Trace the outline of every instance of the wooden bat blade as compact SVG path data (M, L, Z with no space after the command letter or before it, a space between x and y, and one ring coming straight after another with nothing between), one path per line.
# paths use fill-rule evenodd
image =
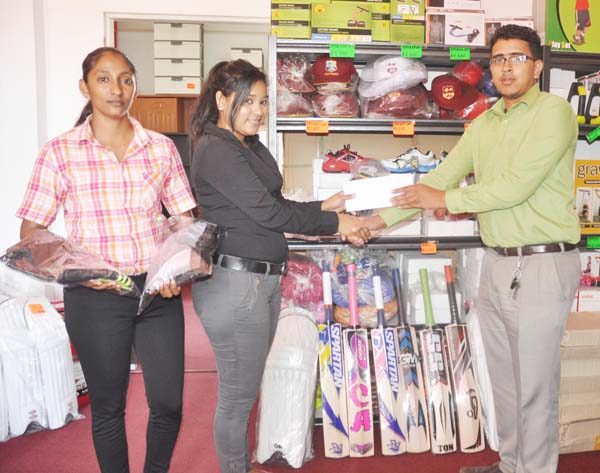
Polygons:
M478 452L485 448L480 392L475 378L473 362L466 327L463 323L456 325L449 325L445 327L447 346L454 390L454 396L456 405L459 441L461 451L467 453Z
M402 408L401 425L406 433L407 443L407 452L418 453L430 450L430 443L428 425L427 403L419 354L414 328L409 326L397 327L399 361L405 389L405 395Z
M399 422L404 394L401 388L401 381L398 368L397 343L395 330L388 328L371 330L371 334L379 411L379 419L382 447L382 454L387 455L396 455L407 451L405 434Z
M449 383L446 361L443 350L442 330L436 329L425 329L420 332L421 346L423 353L423 365L426 383L430 426L431 449L433 453L447 453L456 451L456 429L454 415L453 398Z
M343 368L342 347L342 332L340 324L331 324L329 325L319 325L319 362L323 412L323 429L325 452L325 456L331 458L340 458L349 456L348 421L347 414L345 380Z
M365 329L345 329L343 333L343 347L346 383L347 389L347 404L350 452L350 457L365 457L374 455L374 443L373 414L371 400L371 382L367 332Z

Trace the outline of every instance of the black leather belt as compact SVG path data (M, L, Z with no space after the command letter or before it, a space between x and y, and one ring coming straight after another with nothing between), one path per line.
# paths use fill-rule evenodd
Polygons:
M244 271L268 275L280 275L284 273L287 265L284 263L279 264L245 258L234 256L215 253L213 257L213 263L222 267L233 270Z
M555 243L532 245L517 247L511 247L507 248L501 247L492 247L492 249L502 256L526 256L536 254L559 252L572 250L578 247L576 244L566 243Z

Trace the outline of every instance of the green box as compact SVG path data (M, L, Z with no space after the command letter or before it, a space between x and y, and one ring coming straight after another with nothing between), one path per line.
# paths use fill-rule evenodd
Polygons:
M575 0L546 0L546 33L545 31L546 44L550 45L553 50L564 50L581 52L596 53L600 53L600 3L597 1L590 1L587 13L591 21L591 26L585 29L585 35L581 44L577 44L579 41L575 37L577 34Z
M310 20L311 12L311 0L271 0L271 34L281 38L304 39L310 39L311 31L311 24Z
M293 21L306 22L308 27L310 24L310 14L311 16L310 4L293 4L289 3L283 4L276 5L272 5L271 12L271 20L273 25L273 21Z
M390 41L396 43L410 43L423 44L425 40L425 22L418 20L404 20L404 19L392 16L390 30Z
M420 21L425 22L425 2L422 0L391 0L390 5L390 13L392 18L396 18L397 20L414 21Z
M372 28L372 41L390 42L390 0L364 0L362 1L354 1L353 3L362 5L371 10ZM343 3L350 0L333 0L332 3Z
M275 25L274 25L272 21L271 30L271 34L280 38L295 39L311 39L311 29L310 25L306 26L298 25L293 22L291 24L287 24L283 21L282 21Z
M370 7L367 2L344 1L334 3L320 2L312 5L311 14L311 19L312 39L320 40L343 41L371 41L372 37L372 17Z

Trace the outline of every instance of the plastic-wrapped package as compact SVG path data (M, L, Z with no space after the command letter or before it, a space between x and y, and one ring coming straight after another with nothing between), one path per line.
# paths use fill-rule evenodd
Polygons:
M164 239L152 261L145 283L138 310L138 314L142 313L149 305L162 286L173 280L178 286L205 276L212 274L212 257L219 243L219 228L214 224L189 217L173 216L168 219L163 233Z
M47 428L55 429L63 426L71 420L81 418L77 411L77 401L72 360L67 333L64 323L47 299L39 297L11 297L3 295L0 304L0 370L3 376L5 409L8 419L8 437L13 437Z
M315 91L310 75L309 62L305 55L299 54L284 54L278 55L277 62L277 82L279 86L292 92L299 93L306 93Z
M310 95L306 94L292 92L282 87L277 87L277 99L276 103L278 116L287 117L309 117L313 115L313 108Z
M451 73L457 77L462 81L472 86L477 86L481 79L483 75L483 70L481 66L477 62L473 61L461 61L453 67Z
M13 269L46 281L53 281L65 285L76 285L93 280L106 280L117 284L117 289L111 289L121 295L139 296L139 291L131 279L119 271L100 257L75 242L66 239L47 230L38 230L9 248L0 260Z
M343 58L331 57L328 55L323 55L316 58L311 67L313 83L317 92L324 94L355 91L359 78L352 59L348 58Z
M411 88L419 84L427 81L427 68L423 63L418 60L389 55L391 56L381 56L368 64L362 69L360 82L358 86L358 92L361 98L371 99L383 96L393 91Z
M296 468L301 468L307 460L314 458L313 443L315 396L317 377L317 362L319 347L318 330L310 312L298 307L285 309L281 312L276 333L266 363L262 379L257 427L257 445L254 454L257 463L280 463Z
M323 304L322 279L322 271L318 264L310 257L291 252L287 261L287 270L281 282L282 307L289 307L293 306L305 309L312 313L316 320L322 320L324 315Z
M357 96L352 92L336 92L332 93L322 94L318 93L314 94L312 98L314 111L316 115L320 117L337 118L355 118L359 116L359 105Z
M379 255L371 252L361 250L357 252L356 265L357 292L359 319L362 327L377 327L377 312L373 290L373 268ZM346 265L337 257L332 270L332 295L335 306L334 313L334 319L344 325L349 325L350 316L349 309L347 276ZM394 293L391 274L383 265L380 273L383 294L384 310L386 322L391 319L397 314L397 304Z
M478 92L477 99L465 108L453 111L440 109L440 119L449 119L453 120L460 119L472 120L476 118L491 107L498 99L498 97L490 96L486 95L482 92Z
M437 107L429 100L428 93L423 85L419 85L406 89L392 91L380 97L369 99L361 97L361 106L362 116L366 118L411 118L415 119L422 118L426 119L435 118L438 111Z

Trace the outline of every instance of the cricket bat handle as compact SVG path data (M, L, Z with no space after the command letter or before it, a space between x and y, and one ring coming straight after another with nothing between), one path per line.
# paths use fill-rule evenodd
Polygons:
M401 282L400 272L398 268L393 268L392 272L394 291L396 297L397 303L397 311L398 321L399 325L404 326L408 325L406 317L405 308L403 299L402 295Z
M453 269L451 265L445 265L444 268L445 278L446 282L449 301L450 312L451 320L451 324L458 324L458 307L456 295L455 285L454 278Z
M356 265L353 263L351 263L346 266L348 279L349 301L350 323L351 327L355 327L359 326L358 307L357 295L356 276Z
M333 317L332 293L331 286L331 275L330 270L329 263L323 260L322 267L323 265L322 274L323 295L324 305L324 310L326 318L326 323L330 324L334 322Z
M421 268L419 271L422 294L424 305L426 324L427 327L432 328L435 324L433 316L428 276L428 272L426 268Z
M384 328L385 322L385 318L382 287L381 283L380 268L377 262L373 268L373 289L376 309L377 311L377 323L379 328Z

